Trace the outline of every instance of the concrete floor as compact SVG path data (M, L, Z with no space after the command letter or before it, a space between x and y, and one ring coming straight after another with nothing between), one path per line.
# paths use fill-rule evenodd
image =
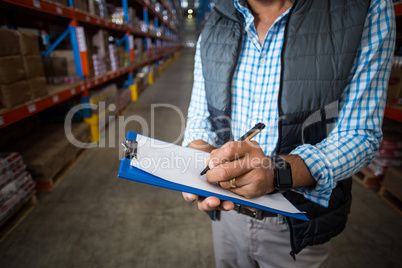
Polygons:
M23 222L0 246L0 267L175 267L214 267L210 221L204 213L198 211L195 205L183 201L180 193L117 178L120 154L117 137L105 148L89 149L84 157L52 194L39 195L39 205ZM354 200L352 206L352 211L346 230L339 236L332 240L332 267L401 267L402 237L402 217L376 196L374 192L355 183L353 187ZM140 97L138 102L131 104L124 114L126 118L131 115L139 115L151 126L152 121L151 104L169 103L176 106L186 115L191 90L193 65L193 51L187 49ZM172 142L181 134L180 116L174 110L166 107L155 109L155 130L147 129L155 138ZM138 122L130 122L125 129L143 132ZM121 129L123 136L125 131Z

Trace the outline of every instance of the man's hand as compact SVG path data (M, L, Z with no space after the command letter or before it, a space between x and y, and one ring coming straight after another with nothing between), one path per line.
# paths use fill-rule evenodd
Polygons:
M239 141L237 142L231 142L227 143L219 149L211 150L211 155L207 162L211 169L207 172L206 176L209 182L218 182L222 187L247 198L253 198L261 196L274 190L273 183L273 171L271 165L271 159L266 156L256 141ZM203 211L209 211L217 209L224 210L233 210L234 206L233 202L220 200L216 197L203 198L189 193L183 193L184 200L191 202L198 201L198 208ZM190 148L200 148L200 141L196 141L195 144L190 144ZM236 177L236 188L231 188L230 180Z
M273 181L274 173L271 158L266 156L256 141L237 141L233 142L229 142L220 148L212 151L208 163L210 169L206 174L207 180L212 183L218 182L222 187L247 198L254 198L262 196L275 190ZM236 188L233 188L230 182L231 179L235 179Z
M207 162L211 169L205 174L209 182L218 182L222 187L247 198L255 198L274 191L274 185L273 178L274 176L273 165L270 158L265 156L257 142L253 141L240 141L227 143L219 149L215 149L210 145L203 141L198 140L191 143L188 147L201 150L212 153ZM293 188L306 187L313 187L316 183L304 161L298 155L282 155L280 156L289 162L292 168ZM233 202L220 200L216 197L203 198L193 194L183 193L184 200L191 202L198 201L198 208L203 211L211 211L216 209L227 210L231 210L235 208ZM232 188L229 181L235 177L236 187Z

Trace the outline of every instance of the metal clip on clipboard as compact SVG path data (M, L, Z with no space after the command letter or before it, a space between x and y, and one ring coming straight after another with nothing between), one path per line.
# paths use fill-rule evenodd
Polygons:
M138 143L136 140L126 139L126 141L122 141L121 144L124 148L122 157L130 159L137 158L137 152L138 148L137 147Z

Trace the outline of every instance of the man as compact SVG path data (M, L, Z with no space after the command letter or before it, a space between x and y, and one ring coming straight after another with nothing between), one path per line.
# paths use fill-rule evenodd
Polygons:
M183 192L184 199L191 202L198 200L198 208L203 211L221 210L220 220L212 221L216 267L320 267L329 265L329 240L344 230L351 203L351 176L373 159L380 144L382 136L381 128L395 39L395 21L392 0L351 0L347 1L315 0L221 0L216 5L198 41L195 59L194 84L183 145L212 153L208 163L211 169L205 174L209 182L217 182L224 188L250 199L272 193L276 190L287 190L283 195L308 216L311 221L305 222L267 212L254 213L248 209L214 197L203 198ZM268 126L251 142L234 142L259 121ZM285 181L290 175L292 179L290 185Z

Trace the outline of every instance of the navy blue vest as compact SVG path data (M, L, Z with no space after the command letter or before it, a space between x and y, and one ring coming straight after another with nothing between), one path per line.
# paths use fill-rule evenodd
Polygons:
M370 0L294 0L287 21L281 59L282 66L279 99L279 139L276 154L286 154L301 144L315 144L323 140L330 131L335 121L338 107L337 102L349 81L349 77L361 38ZM201 56L206 95L212 127L217 134L219 147L232 139L230 124L231 108L231 83L241 49L244 26L244 19L234 6L233 0L221 0L216 5L202 32L201 45ZM297 254L306 246L324 243L344 230L350 209L351 197L351 178L338 183L332 193L328 208L323 207L306 199L301 195L290 191L284 194L299 210L306 211L309 222L287 218L291 237L292 253Z

